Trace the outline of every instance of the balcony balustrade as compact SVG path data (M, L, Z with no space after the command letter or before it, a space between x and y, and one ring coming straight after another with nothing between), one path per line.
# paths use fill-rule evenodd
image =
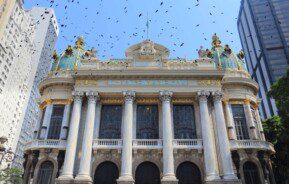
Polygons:
M134 150L143 149L162 149L162 139L134 139L133 142L133 148Z
M174 150L183 149L190 150L188 149L193 149L202 150L203 148L203 144L202 139L175 139L174 138L173 143Z
M94 150L103 149L114 149L121 150L122 146L122 140L120 139L97 139L93 140L93 148Z
M231 150L244 149L256 149L270 151L275 152L274 145L266 141L254 140L231 140L230 143Z
M66 140L33 140L33 141L26 143L25 148L25 150L34 150L44 148L50 149L54 149L65 150L66 148Z

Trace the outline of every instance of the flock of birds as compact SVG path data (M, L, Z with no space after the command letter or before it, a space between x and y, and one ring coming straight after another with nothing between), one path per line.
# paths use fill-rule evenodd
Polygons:
M148 16L147 12L140 12L134 15L139 19L140 22L144 22L142 28L138 26L134 25L133 32L131 29L125 30L117 30L117 36L114 29L112 34L109 30L100 34L97 27L98 21L91 18L85 11L93 11L95 17L100 16L103 11L102 6L105 0L97 0L93 7L84 1L78 0L66 0L65 6L61 0L61 2L54 0L46 0L46 3L49 3L49 6L57 10L61 9L65 16L57 18L60 29L60 37L58 41L65 42L58 51L62 52L66 46L75 42L77 36L81 35L85 37L86 45L86 49L94 46L98 49L100 54L99 57L104 58L116 51L121 50L117 47L124 46L117 44L125 38L126 44L128 46L141 41L147 39L146 34L147 31L155 28L147 28L145 27L151 25L154 19L158 19L167 14L175 10L174 9L175 4L163 0L159 1L158 8L154 10L150 9L150 13ZM153 35L154 38L159 38L166 34L168 39L172 40L172 47L171 52L173 53L178 51L182 47L190 45L192 41L181 38L180 39L183 29L169 20L161 22L166 25L163 29L162 27L157 34ZM205 11L209 10L206 15L213 20L210 24L211 24L213 28L216 23L215 17L224 15L224 12L218 10L217 4L211 7L202 7L202 0L193 0L190 7L182 11L193 11L197 8L201 8ZM75 20L71 20L69 8L76 5L83 9L84 7L84 11L75 12L83 22L86 28L91 27L88 29L82 30L81 25L75 25ZM113 17L113 11L104 20L102 17L102 21L107 21L111 24L126 24L121 17ZM226 29L227 36L222 39L228 43L234 44L234 40L227 40L233 37L238 33ZM203 38L205 44L210 45L212 34L208 35L203 31L199 36ZM123 16L132 16L129 12L131 7L126 6L120 7L123 12ZM196 29L202 30L202 23L200 22L191 26L191 31L193 35ZM184 18L184 21L188 21L194 18ZM43 6L42 2L41 4L35 4L35 6ZM239 50L241 49L240 45L236 44ZM110 55L109 57L114 57L114 55ZM131 0L122 0L125 1L133 1ZM43 19L45 19L44 14L43 15ZM238 19L233 17L232 17L232 19ZM175 3L181 3L180 1ZM197 50L199 48L193 48Z

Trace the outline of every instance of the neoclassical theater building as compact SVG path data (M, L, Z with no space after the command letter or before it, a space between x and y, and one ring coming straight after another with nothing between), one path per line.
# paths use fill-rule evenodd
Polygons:
M70 46L61 54L54 53L51 74L40 84L39 89L42 96L39 100L39 107L42 111L42 117L39 121L34 140L26 144L25 151L24 175L23 180L25 184L50 184L55 183L64 184L69 183L86 184L90 183L99 184L202 184L275 184L269 158L274 152L273 146L265 139L258 111L258 105L261 100L256 97L258 90L258 84L252 80L246 68L244 60L244 53L234 54L228 45L222 45L217 35L213 35L212 49L199 49L199 58L194 60L180 59L169 59L170 52L168 48L148 40L132 46L125 51L126 59L110 59L104 62L97 59L95 49L85 50L83 37L79 37L74 46Z

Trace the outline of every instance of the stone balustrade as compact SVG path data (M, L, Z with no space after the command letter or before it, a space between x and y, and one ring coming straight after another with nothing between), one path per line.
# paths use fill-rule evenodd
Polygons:
M25 150L34 150L44 148L52 149L52 148L54 149L65 150L66 146L66 140L33 140L33 141L26 143L25 148Z
M174 139L173 141L173 145L174 149L196 149L200 150L203 149L203 144L202 139Z
M134 139L133 142L133 149L137 150L138 149L162 149L162 139Z
M275 152L273 144L270 143L266 141L254 140L231 140L230 143L231 150L244 149L254 149L265 150Z
M122 147L122 140L120 139L96 139L94 140L93 141L93 149L121 149Z

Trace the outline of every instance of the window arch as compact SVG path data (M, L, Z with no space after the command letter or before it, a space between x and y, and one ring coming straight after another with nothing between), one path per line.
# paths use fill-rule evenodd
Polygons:
M54 166L52 162L50 161L46 161L42 163L39 170L37 180L37 184L52 184L52 178Z
M145 161L137 166L135 176L135 184L160 184L160 172L158 167L154 163L147 161Z
M119 178L119 172L118 168L115 163L108 161L106 161L102 163L96 168L94 176L94 184L115 184L117 179Z
M248 161L244 163L243 168L245 183L248 184L261 184L260 176L259 173L258 168L255 163Z

